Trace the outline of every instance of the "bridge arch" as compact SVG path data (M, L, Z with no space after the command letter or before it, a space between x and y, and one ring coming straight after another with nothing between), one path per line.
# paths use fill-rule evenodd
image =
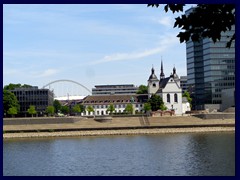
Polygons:
M81 84L75 81L71 80L62 79L60 80L56 80L51 82L47 84L42 87L43 89L52 84L60 82L70 82L76 84L80 86L86 90L90 93L91 93L91 89L90 91L88 88Z

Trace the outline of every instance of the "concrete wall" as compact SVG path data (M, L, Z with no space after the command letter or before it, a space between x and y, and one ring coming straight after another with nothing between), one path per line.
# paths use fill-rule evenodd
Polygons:
M215 114L201 114L193 115L193 116L203 119L235 119L235 113L217 113Z
M208 110L209 112L216 111L216 112L220 110L220 104L205 104L204 106L204 110Z
M17 125L34 124L51 124L68 123L73 123L81 120L81 118L80 117L76 118L72 117L43 117L39 118L4 118L3 121L3 125Z
M220 107L220 110L223 111L230 107L235 106L235 99L234 95L235 91L235 88L231 88L233 89L226 89L221 91L222 95L221 93L222 99L222 103Z

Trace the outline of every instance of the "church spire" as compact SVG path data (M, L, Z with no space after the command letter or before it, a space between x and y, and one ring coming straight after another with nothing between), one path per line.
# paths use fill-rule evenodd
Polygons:
M174 64L173 73L173 75L176 74L176 69Z
M163 70L163 63L161 58L161 67L160 80L165 78L165 76Z

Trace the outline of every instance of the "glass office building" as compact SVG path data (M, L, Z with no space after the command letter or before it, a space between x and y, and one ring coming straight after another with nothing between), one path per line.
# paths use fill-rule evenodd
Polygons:
M33 87L25 88L16 88L13 90L10 91L13 92L17 98L19 102L20 106L20 115L24 115L26 116L28 115L27 111L30 106L31 105L35 106L35 108L37 112L39 115L43 115L45 112L47 107L53 105L54 97L54 96L53 92L48 89L38 89L38 87L34 86Z
M231 48L226 48L226 44L230 39L235 32L235 27L232 27L232 30L222 34L221 40L215 43L211 39L205 38L197 42L189 41L186 43L187 63L187 70L188 86L193 89L193 108L197 110L204 109L219 109L222 102L221 97L221 91L225 89L230 89L235 87L235 43L233 40ZM188 14L191 9L185 12Z

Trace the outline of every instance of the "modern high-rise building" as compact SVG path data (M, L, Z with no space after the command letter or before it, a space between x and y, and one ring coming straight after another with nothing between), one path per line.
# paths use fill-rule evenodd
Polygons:
M186 43L187 63L187 80L189 88L193 89L193 106L196 110L205 109L220 109L220 105L222 102L221 95L221 91L225 89L235 88L235 43L233 40L231 48L226 48L226 44L230 39L235 32L235 27L232 27L232 30L221 34L221 40L214 43L211 39L207 38L202 39L198 42L194 42L190 40ZM185 12L187 16L190 12L194 9L192 8Z

